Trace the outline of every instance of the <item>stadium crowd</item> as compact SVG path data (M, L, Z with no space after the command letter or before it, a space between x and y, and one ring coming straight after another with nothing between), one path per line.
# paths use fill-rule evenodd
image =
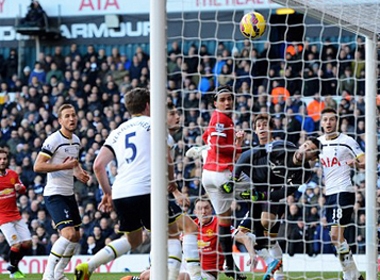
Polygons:
M340 131L354 137L365 152L364 93L364 45L361 38L357 36L357 43L336 45L327 40L320 46L310 43L286 45L283 56L275 56L269 43L259 53L247 39L241 49L228 49L220 42L215 50L209 50L206 45L192 45L186 54L182 53L179 42L173 42L168 52L167 74L168 72L167 99L173 102L181 114L182 129L175 135L175 175L181 190L189 196L192 202L204 192L200 182L202 163L200 159L188 159L184 153L193 145L202 145L201 135L209 122L213 107L210 94L218 85L232 85L236 93L234 119L236 127L246 131L245 146L257 145L257 137L253 134L252 121L256 113L269 113L275 121L275 138L288 140L299 146L309 135L319 135L319 123L321 110L328 107L337 109L340 116ZM76 253L93 255L109 242L119 237L117 213L104 214L97 210L102 194L92 170L94 160L110 131L130 117L123 104L123 96L131 88L149 86L150 65L149 56L139 47L132 58L125 57L116 46L110 54L89 44L86 53L81 53L77 45L72 43L69 53L63 53L60 46L55 47L54 53L41 53L34 65L27 65L19 72L16 50L11 50L10 55L0 65L0 146L8 149L10 153L10 168L16 171L29 191L18 198L19 206L23 219L28 223L34 241L29 255L47 255L58 236L45 209L42 195L46 177L33 171L33 164L44 140L59 127L57 120L57 109L64 103L71 103L78 111L79 122L77 134L80 138L83 149L80 158L83 168L92 176L87 184L75 181L75 191L82 218L81 235L81 247ZM282 218L282 245L289 254L304 253L311 255L322 253L333 253L323 212L324 194L321 170L317 164L313 178L294 195L287 198L286 216ZM355 209L348 232L347 240L355 252L365 253L365 182L364 169L353 173L353 181L357 189ZM235 216L235 225L243 218L247 205L236 200L233 204ZM7 244L0 232L0 255L6 260ZM107 167L111 185L116 176L116 166L113 162ZM136 253L149 252L149 234L146 234L144 244ZM294 246L303 240L305 247ZM377 194L380 198L380 181ZM192 214L191 206L187 211Z

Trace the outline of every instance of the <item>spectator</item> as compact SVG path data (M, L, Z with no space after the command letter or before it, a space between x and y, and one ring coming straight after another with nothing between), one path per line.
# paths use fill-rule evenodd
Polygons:
M21 20L21 24L26 26L37 27L41 27L39 28L45 27L45 20L46 16L45 12L38 1L34 0L33 0L29 6L28 12L27 13L25 17Z
M28 256L39 256L46 255L46 246L40 242L39 238L36 234L32 235L32 245L31 247L26 254Z
M34 66L34 68L30 75L28 83L30 84L28 85L32 84L33 77L36 77L38 82L42 84L44 84L46 81L46 73L44 69L42 67L40 62L36 62Z
M2 258L5 262L9 262L9 257L10 247L8 243L5 238L4 234L0 231L0 258Z

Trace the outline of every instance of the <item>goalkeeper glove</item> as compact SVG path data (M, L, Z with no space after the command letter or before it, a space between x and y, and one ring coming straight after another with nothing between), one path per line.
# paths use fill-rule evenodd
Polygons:
M251 190L247 190L245 191L240 193L240 197L246 200L250 200L254 202L257 201L266 200L267 198L267 193L265 192L259 192L255 190L249 191Z
M235 178L231 178L228 182L225 183L220 187L223 192L227 194L231 194L232 193L234 189L234 184L239 180Z

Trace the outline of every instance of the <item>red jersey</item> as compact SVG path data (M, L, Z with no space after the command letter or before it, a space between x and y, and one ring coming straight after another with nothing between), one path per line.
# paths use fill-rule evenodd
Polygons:
M204 133L202 137L204 142L210 146L210 148L207 152L207 156L206 161L203 168L207 170L220 172L228 169L232 171L233 167L235 152L237 153L241 152L241 148L235 148L235 133L234 124L231 117L217 110L215 110L212 115L209 125L207 129Z
M7 169L5 175L3 176L0 175L0 225L21 219L21 215L17 206L17 193L14 186L17 183L22 184L19 178L17 173L13 170ZM19 193L25 193L26 189L24 185L19 191Z
M200 261L202 270L207 271L223 271L224 258L220 245L217 250L218 237L217 239L218 229L218 221L216 217L213 217L211 221L207 224L203 225L199 225L198 238L198 247L200 251ZM198 223L198 219L195 219L195 222Z

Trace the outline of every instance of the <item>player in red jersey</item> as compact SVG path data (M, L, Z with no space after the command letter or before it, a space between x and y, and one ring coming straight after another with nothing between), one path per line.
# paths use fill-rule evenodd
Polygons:
M224 256L226 259L226 276L236 279L246 279L246 277L237 273L234 264L232 256L232 242L230 230L231 224L231 204L234 198L232 189L227 189L223 188L230 179L233 165L241 151L241 146L244 140L244 131L239 131L235 132L234 124L231 116L233 111L234 98L234 94L230 86L223 86L218 88L214 96L214 105L216 109L213 113L207 129L202 137L205 143L209 146L203 168L202 177L202 183L210 198L212 204L218 217L218 236Z
M8 153L5 149L0 149L0 228L11 248L9 255L10 263L8 269L10 272L10 278L20 279L25 278L23 273L19 270L18 265L20 261L31 246L32 245L30 232L26 223L22 220L17 204L17 193L22 194L26 193L26 188L20 180L17 173L13 170L7 169L8 165Z
M218 279L218 272L223 271L224 257L221 248L218 244L217 232L218 228L218 218L213 215L213 209L210 200L205 197L196 198L194 212L198 216L195 220L198 226L198 244L201 266L201 279L208 280L214 280ZM254 257L254 245L255 241L248 235L238 231L234 237L236 241L242 243L252 255L252 260ZM141 273L139 277L135 276L124 276L121 280L150 280L150 268ZM190 277L187 270L181 271L178 280L189 280ZM230 230L231 234L234 230L231 226ZM255 235L251 234L249 235L253 236Z

